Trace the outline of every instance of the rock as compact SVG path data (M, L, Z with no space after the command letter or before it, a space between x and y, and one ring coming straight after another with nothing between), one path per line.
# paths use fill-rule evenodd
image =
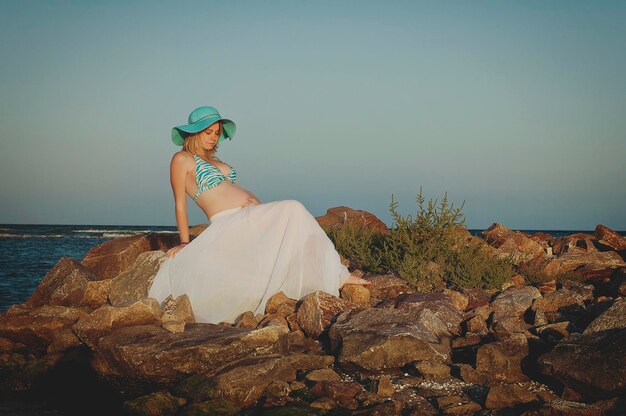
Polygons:
M289 326L287 321L284 317L277 313L265 315L263 319L259 322L258 327L272 326L280 326L284 327L286 331L289 331Z
M185 407L181 416L204 416L208 415L223 416L235 416L241 414L241 407L227 400L218 399L205 402L193 403Z
M532 311L553 312L574 313L578 313L585 310L585 305L583 296L573 291L566 289L561 289L556 291L547 293L542 297L536 299L531 306Z
M528 377L522 372L521 364L523 359L528 355L528 343L525 336L521 334L513 334L509 339L483 345L478 348L476 360L476 370L496 381L513 382L521 382L528 381Z
M310 381L342 381L342 377L333 370L329 368L323 368L325 369L314 370L307 374L305 378Z
M457 291L451 290L447 288L443 290L443 294L450 297L452 306L454 306L458 311L463 312L467 309L469 302L469 297Z
M258 323L252 311L246 311L239 316L235 319L234 323L236 327L241 328L253 329L257 327Z
M26 303L27 307L36 308L46 305L76 307L81 307L93 309L107 303L108 292L111 284L110 280L101 280L78 262L66 257L62 257L57 263L46 275L33 294Z
M184 294L174 299L170 296L164 301L163 308L163 313L161 316L162 327L172 332L183 332L184 330L185 324L195 322L191 304L188 295Z
M482 289L468 288L463 289L463 293L468 299L468 305L466 306L466 310L474 309L489 304L491 297L491 295L486 291Z
M563 338L570 334L572 326L570 322L565 321L557 323L543 325L535 328L535 332L543 339L549 342L555 343L559 341Z
M120 237L103 243L91 249L80 262L101 279L110 279L115 277L123 271L128 269L135 261L140 254L147 251L159 250L166 251L180 243L178 234L174 233L157 233L152 232L126 237Z
M538 401L537 395L530 390L528 383L522 384L507 384L493 385L490 389L486 399L485 406L488 409L497 409L512 408L518 405L523 405Z
M297 372L323 368L333 364L334 358L331 356L311 354L296 354L286 356L274 355L248 358L244 358L225 366L210 378L214 396L226 398L243 407L251 406L258 400L271 383L276 381L289 382L295 381Z
M511 257L511 260L516 264L539 257L544 257L546 254L543 247L538 243L523 233L518 231L513 231L499 224L494 223L486 230L481 233L488 244L496 248L500 251L502 257Z
M571 334L559 342L553 350L539 357L538 363L542 372L557 379L570 388L590 398L600 399L626 395L626 328L583 334Z
M187 325L183 333L171 333L157 326L136 326L122 328L100 339L94 352L93 367L101 376L121 385L142 385L148 382L156 384L166 384L180 380L193 374L207 373L242 358L278 353L280 336L286 333L284 328L273 326L252 330L209 324L196 323Z
M512 318L523 320L526 312L531 306L535 300L541 297L541 295L537 289L530 286L519 288L513 287L506 290L498 295L491 304L491 307L493 311L493 320L496 322Z
M378 379L376 391L377 396L383 398L387 397L391 397L395 392L395 388L392 383L390 378L387 376L382 376Z
M539 290L542 295L549 292L553 292L557 290L557 284L556 280L553 279L545 282L542 282L538 287Z
M270 314L277 313L280 308L282 312L281 306L286 307L288 313L281 316L285 317L295 311L297 301L293 299L288 298L282 291L280 291L268 299L266 303L265 313Z
M198 224L193 226L189 227L189 235L195 237L199 236L209 225L207 224Z
M351 305L339 298L322 291L317 291L304 297L296 313L298 325L307 336L314 338L319 337L337 314L350 308Z
M60 336L64 337L64 330L69 328L76 322L88 314L82 309L63 306L50 306L46 305L35 309L21 308L11 308L0 317L0 336L7 338L14 342L22 343L35 350L40 351L44 350Z
M486 334L488 329L485 320L479 316L476 315L464 322L465 327L465 331L468 333L482 334Z
M371 293L371 298L379 300L387 300L396 298L400 293L413 293L414 291L408 284L406 280L396 277L390 274L388 275L377 275L368 279L371 283L368 287Z
M553 240L553 251L554 255L562 255L566 253L580 253L597 251L593 242L594 236L582 233L576 233L571 235L555 238Z
M72 328L75 334L87 345L91 348L95 348L99 339L105 335L110 333L119 328L130 326L149 324L161 324L160 320L162 312L158 303L155 299L147 298L136 302L129 306L123 307L104 306L92 312L87 316L81 319Z
M451 369L448 365L426 361L422 361L415 364L416 369L424 379L428 380L439 379L445 379L450 378Z
M329 208L324 216L316 217L316 219L320 225L330 228L336 228L349 223L383 233L388 234L389 230L385 223L369 212L361 210L354 210L348 207L342 206Z
M592 333L626 328L626 300L620 299L614 303L611 307L595 319L585 330L583 334L587 335Z
M117 277L111 280L111 287L108 294L109 302L114 306L127 306L137 301L148 297L148 293L154 279L161 265L166 258L165 253L160 250L155 250L139 254L135 261L126 269L121 272Z
M413 293L411 294L401 294L397 296L393 303L394 308L410 308L418 310L428 310L435 316L437 320L445 325L446 329L450 334L458 335L462 332L460 326L464 316L454 307L454 303L451 297L442 293ZM440 336L445 333L439 333Z
M311 396L315 398L326 397L332 399L343 407L350 408L356 408L355 398L359 393L363 391L363 387L357 382L331 381L321 381L314 384L310 391Z
M562 283L563 289L571 290L571 291L575 292L581 296L583 301L588 302L592 302L594 299L594 289L595 289L593 285L585 284L577 282L570 280L564 280Z
M355 304L368 306L370 302L370 290L363 285L347 284L340 289L340 297L344 300Z
M151 416L174 416L180 407L184 406L186 400L174 396L166 391L160 391L131 400L124 403L124 410L132 415Z
M620 234L601 224L596 227L594 234L599 243L612 248L614 250L620 251L621 250L626 250L626 238L622 237Z
M563 274L577 271L584 268L588 274L594 272L610 273L611 270L622 267L626 267L626 262L615 252L610 251L606 252L585 252L579 253L577 252L567 253L557 258L546 259L537 266L544 275L550 277L554 277Z
M466 397L457 395L449 395L445 396L436 397L435 400L440 411L445 415L470 415L474 414L482 409L480 405L470 400Z
M450 358L449 333L446 326L429 309L385 309L371 308L373 309L354 310L342 313L329 330L331 348L337 355L338 361L342 367L372 370L400 367L410 362L424 360L436 362L448 362Z

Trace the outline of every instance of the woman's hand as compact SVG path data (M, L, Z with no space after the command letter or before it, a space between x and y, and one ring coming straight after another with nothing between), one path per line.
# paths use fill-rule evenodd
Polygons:
M181 249L185 247L185 245L179 245L170 249L166 252L166 256L169 258L173 258Z
M260 201L255 197L249 197L246 202L242 206L242 208L247 206L251 204L260 204Z

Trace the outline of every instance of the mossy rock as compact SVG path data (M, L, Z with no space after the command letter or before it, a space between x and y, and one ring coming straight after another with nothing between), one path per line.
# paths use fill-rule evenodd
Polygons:
M186 403L185 399L174 396L165 390L160 392L156 392L148 395L142 396L124 403L123 407L125 411L132 415L149 416L172 416L176 414L179 408Z
M211 378L201 374L197 374L181 380L174 390L175 394L181 397L183 397L192 402L205 402L211 399L215 393L215 388L211 379Z
M226 400L214 400L214 401L194 403L187 407L182 414L184 416L228 416L240 414L241 408L236 404Z

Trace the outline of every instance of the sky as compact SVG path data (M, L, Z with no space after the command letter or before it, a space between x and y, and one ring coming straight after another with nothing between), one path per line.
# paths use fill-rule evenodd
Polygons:
M197 106L211 105L237 124L236 137L220 146L218 155L237 169L238 183L264 202L296 198L316 217L339 205L371 212L391 227L390 201L393 195L401 215L415 215L420 186L426 198L447 198L462 209L468 228L488 228L494 221L513 229L592 230L599 224L626 231L626 2L620 1L313 1L0 1L0 224L176 225L169 177L169 162L178 149L169 138L172 127L186 123L188 115ZM208 222L201 210L188 198L190 224Z

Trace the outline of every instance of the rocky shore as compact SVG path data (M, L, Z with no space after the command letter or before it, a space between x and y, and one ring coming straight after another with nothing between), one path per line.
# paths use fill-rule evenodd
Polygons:
M512 258L519 273L499 290L466 289L458 291L446 289L439 293L415 293L404 280L392 275L362 275L373 283L369 286L345 285L339 298L319 291L295 301L278 292L267 304L264 316L244 311L234 324L195 324L189 299L184 295L161 304L146 295L167 249L178 243L176 235L150 233L111 240L92 249L81 261L61 257L25 304L14 305L0 316L0 393L2 398L43 399L67 414L196 415L268 414L273 415L355 414L360 415L626 415L626 238L599 224L594 234L577 234L556 238L543 234L527 235L494 223L479 239L462 230L465 240L486 242L492 255ZM366 226L381 227L376 218L369 214ZM530 271L545 278L530 283ZM318 219L326 225L334 219L327 217ZM366 218L351 211L351 218ZM556 278L570 274L573 280Z

